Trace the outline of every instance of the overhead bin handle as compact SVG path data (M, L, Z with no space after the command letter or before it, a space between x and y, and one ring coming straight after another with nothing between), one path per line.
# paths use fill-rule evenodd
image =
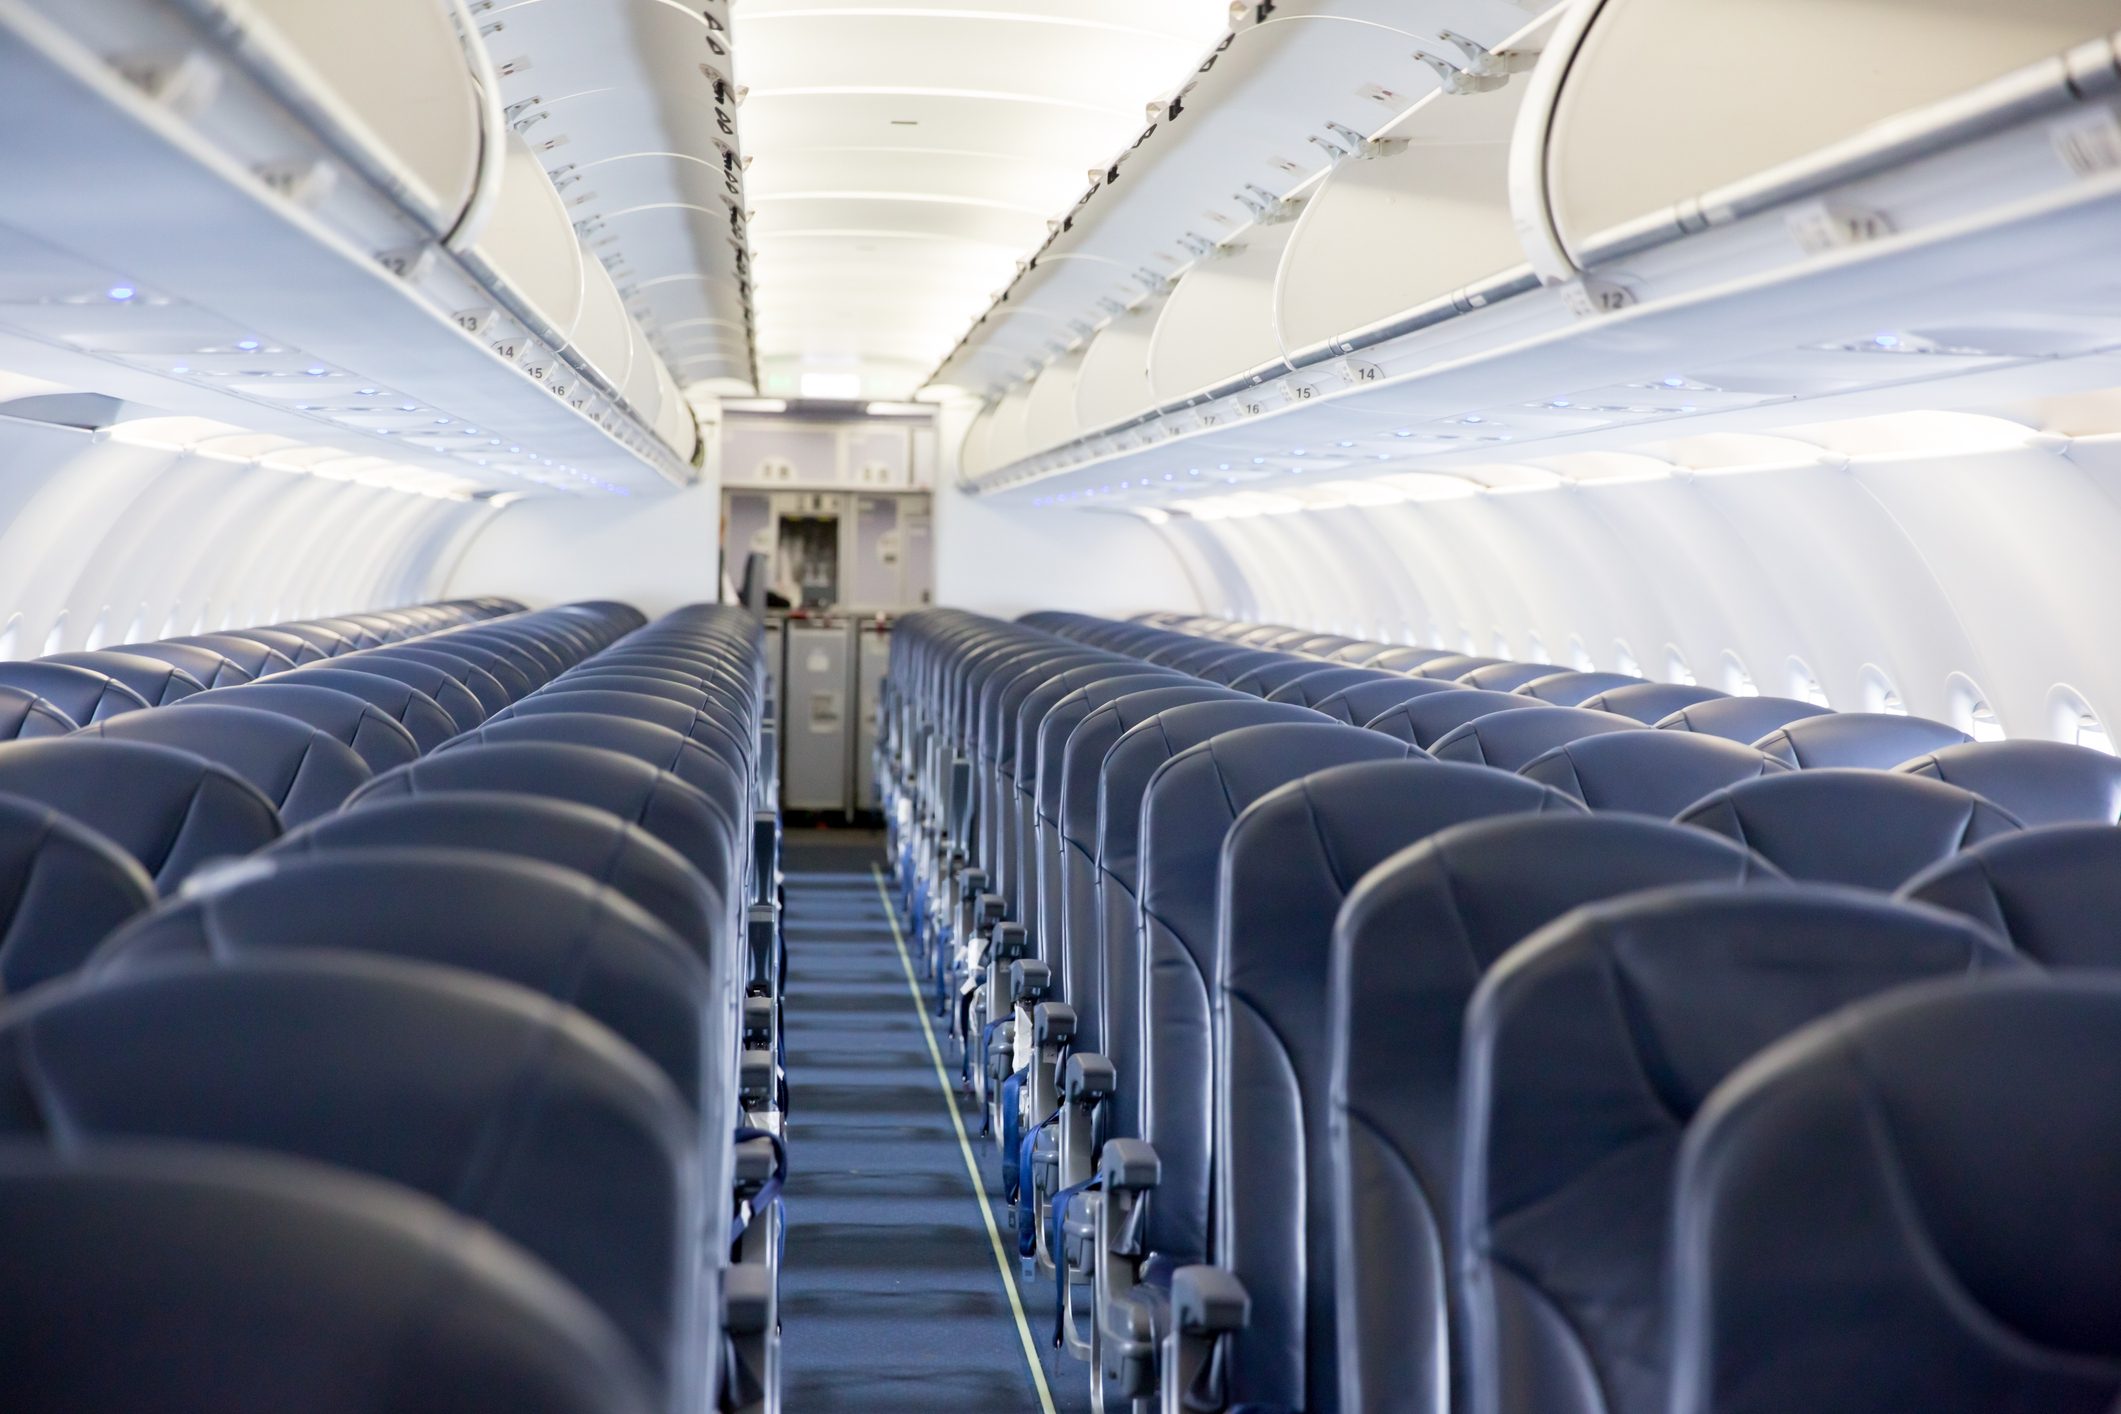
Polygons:
M1559 96L1573 62L1606 0L1579 0L1565 11L1532 68L1510 144L1507 187L1512 223L1528 264L1543 284L1557 285L1576 280L1583 273L1564 243L1552 212L1548 154Z
M480 148L470 193L456 220L442 238L443 247L453 252L465 250L475 244L485 228L498 201L506 152L507 122L500 96L499 76L465 0L450 0L450 6L479 99L479 132Z

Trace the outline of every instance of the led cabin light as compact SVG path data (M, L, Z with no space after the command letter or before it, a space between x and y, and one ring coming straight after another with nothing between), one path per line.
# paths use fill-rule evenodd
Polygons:
M321 366L312 366L304 370L306 376L318 377L327 376L330 370Z
M134 287L122 284L113 286L107 291L108 298L115 302L125 302L134 299L138 293Z
M1899 347L1902 341L1898 335L1892 334L1881 334L1874 337L1873 342L1877 347L1884 349L1891 349Z
M242 351L256 351L261 347L260 342L254 339L238 340L234 347Z
M1461 420L1462 423L1468 425L1477 425L1484 422L1484 418L1478 415L1466 415Z

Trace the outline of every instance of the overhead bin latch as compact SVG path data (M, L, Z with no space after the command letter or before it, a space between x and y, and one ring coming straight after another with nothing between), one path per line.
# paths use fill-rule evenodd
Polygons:
M1511 71L1508 60L1492 53L1476 42L1450 31L1439 31L1439 38L1464 52L1468 61L1462 66L1448 58L1418 47L1412 56L1427 65L1438 75L1442 92L1453 95L1465 95L1492 91L1505 86Z

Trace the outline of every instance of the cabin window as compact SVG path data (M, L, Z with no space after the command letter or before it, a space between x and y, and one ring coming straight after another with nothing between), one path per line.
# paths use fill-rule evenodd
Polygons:
M48 632L42 652L43 657L65 650L65 631L67 619L67 612L62 610L53 622Z
M1864 711L1888 715L1907 716L1908 709L1891 680L1881 668L1867 664L1862 671Z
M1596 671L1596 664L1583 638L1579 635L1571 635L1569 642L1569 662L1574 671L1587 672Z
M1471 629L1462 627L1459 636L1460 651L1467 656L1475 655L1477 651L1475 635Z
M2116 744L2102 718L2082 695L2067 686L2057 685L2049 694L2051 733L2058 740L2094 749L2109 754L2116 754Z
M1615 640L1615 661L1616 671L1631 676L1642 677L1640 664L1627 643L1623 640Z
M4 627L0 629L0 660L15 660L19 655L19 642L22 617L18 611L8 619Z
M1978 685L1966 674L1955 672L1948 676L1946 686L1948 717L1952 724L1979 741L2001 741L2006 735L1999 720Z
M1831 707L1831 703L1816 675L1802 659L1793 656L1788 662L1789 690L1791 696L1821 707Z
M114 640L109 636L108 625L110 610L109 605L103 605L86 636L85 648L90 651L98 651Z
M1758 686L1741 659L1733 651L1726 651L1722 656L1722 670L1725 690L1734 696L1749 697L1760 695Z
M1508 660L1512 658L1510 643L1506 635L1499 630L1495 630L1493 634L1493 655L1498 658Z
M1539 634L1533 632L1528 638L1527 661L1539 664L1552 664L1553 659L1543 640Z
M1668 681L1672 683L1692 686L1697 684L1697 679L1684 655L1676 646L1668 645L1666 656L1666 676Z

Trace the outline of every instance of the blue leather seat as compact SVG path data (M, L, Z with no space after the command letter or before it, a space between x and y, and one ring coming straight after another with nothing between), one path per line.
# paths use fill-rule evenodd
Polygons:
M2077 745L2031 739L2020 739L1950 745L1903 762L1896 769L1969 789L2011 812L2029 826L2087 822L2113 824L2121 820L2121 757Z
M1194 669L1198 676L1209 682L1225 686L1234 686L1237 680L1256 670L1277 664L1315 664L1315 660L1303 659L1294 655L1254 648L1235 654L1220 656ZM1263 692L1248 695L1264 696Z
M1656 888L1695 883L1774 883L1782 876L1736 844L1695 831L1634 818L1547 811L1455 825L1393 856L1364 876L1338 913L1332 942L1329 1007L1319 1033L1331 1052L1332 1162L1330 1193L1338 1326L1339 1409L1441 1414L1465 1407L1464 1334L1451 1251L1459 1159L1458 1099L1464 1014L1480 979L1519 942L1578 907Z
M1452 654L1447 653L1440 656L1432 656L1403 670L1414 676L1458 681L1462 685L1465 676L1481 668L1510 663L1507 659L1462 653Z
M1520 768L1520 774L1573 796L1595 811L1620 811L1669 820L1710 793L1755 777L1780 773L1791 768L1747 746L1708 734L1652 731L1595 735L1558 745Z
M2121 1253L2112 1219L2121 1145L2112 1107L2121 1087L2121 988L2114 981L2016 976L1909 988L1821 1020L1722 1087L1688 1134L1680 1164L1676 1223L1690 1238L1674 1254L1674 1414L1868 1413L1981 1414L2003 1410L2106 1414L2121 1396Z
M1103 768L1109 751L1128 731L1166 710L1214 700L1238 705L1242 716L1251 719L1250 699L1204 681L1116 692L1108 702L1090 705L1066 737L1055 808L1063 842L1059 945L1049 927L1044 954L1058 980L1059 996L1075 1010L1077 1048L1100 1053L1105 1049L1104 1013L1105 929L1107 919L1131 921L1137 876L1135 848L1140 792L1146 788L1147 775L1119 787L1131 804L1114 795L1112 853L1106 857L1101 808L1105 795ZM1126 889L1125 903L1114 897L1107 907L1104 891L1108 871L1111 889ZM1054 732L1067 725L1064 719L1054 724Z
M35 739L69 734L78 726L57 707L30 691L0 686L0 740Z
M1366 666L1383 655L1403 646L1387 642L1367 640L1356 640L1330 651L1325 655L1329 661L1354 666Z
M1111 661L1104 653L1057 641L1016 660L1007 668L990 676L976 704L969 755L973 764L974 784L980 796L976 817L978 846L973 859L989 871L991 891L1004 898L1008 918L1023 919L1022 900L1028 893L1019 877L1022 855L1014 776L1016 714L1026 696L1053 676L1083 665Z
M1755 741L1756 748L1792 766L1807 770L1825 767L1887 769L1924 754L1972 741L1968 735L1948 725L1923 718L1880 713L1837 713L1797 720Z
M363 645L338 630L316 622L289 621L267 626L269 631L297 638L309 644L326 658L354 651Z
M395 718L364 699L338 690L279 678L235 688L213 689L186 699L179 705L186 708L223 706L274 713L321 730L353 750L375 775L418 758L421 752L411 733Z
M1397 674L1384 673L1358 667L1337 667L1326 664L1314 664L1311 671L1297 674L1267 694L1268 700L1317 707L1323 700L1347 689L1367 684L1400 684L1411 680Z
M296 858L354 850L413 848L478 850L556 865L608 887L641 908L707 959L728 956L718 929L725 909L704 878L671 848L637 825L598 809L568 801L471 791L381 802L326 817L287 835L268 849L267 858Z
M0 1133L66 1148L108 1140L164 1139L258 1148L339 1166L406 1186L482 1221L550 1266L605 1312L664 1390L695 1393L707 1387L713 1303L700 1299L701 1241L707 1215L696 1119L660 1072L590 1019L522 988L452 970L343 954L215 967L150 968L43 988L0 1014Z
M507 708L489 719L488 726L553 714L588 714L651 723L671 730L727 760L740 761L748 774L756 770L757 743L736 714L717 704L693 706L667 698L624 691L587 690L583 691L550 691L536 694Z
M423 753L433 750L461 730L453 717L433 698L386 673L363 671L329 664L307 667L282 675L277 685L298 685L326 688L352 695L370 703L404 727Z
M1650 682L1611 688L1584 699L1579 705L1591 709L1611 712L1630 717L1646 725L1657 725L1677 712L1690 709L1705 703L1725 700L1728 695L1717 690L1696 685Z
M1365 665L1380 670L1406 673L1434 661L1465 656L1450 650L1431 647L1399 646L1368 659Z
M1556 746L1595 735L1646 730L1637 721L1615 714L1578 708L1544 707L1533 713L1501 711L1470 720L1437 739L1430 749L1437 759L1483 765L1514 772Z
M1499 1414L1667 1414L1669 1358L1665 1336L1673 1184L1684 1130L1719 1083L1748 1060L1807 1023L1899 985L2022 965L1998 940L1964 919L1851 891L1823 888L1735 889L1714 884L1656 891L1577 911L1534 936L1494 967L1474 995L1465 1021L1458 1243L1464 1286L1471 1407Z
M1830 708L1798 699L1764 696L1714 698L1681 707L1653 723L1661 729L1687 731L1718 736L1749 745L1785 726L1804 719L1833 714Z
M1153 660L1194 676L1203 676L1213 665L1257 651L1233 642L1209 639L1190 649L1157 655Z
M1103 755L1096 809L1100 959L1097 1035L1117 1074L1117 1087L1108 1109L1110 1134L1137 1138L1141 1133L1140 1103L1145 1044L1144 996L1137 980L1144 951L1141 946L1145 803L1152 779L1169 760L1217 735L1243 727L1285 723L1319 730L1334 724L1308 709L1241 697L1226 701L1199 701L1165 708L1128 729ZM1220 831L1206 846L1211 861L1220 844ZM1200 908L1193 908L1189 922L1200 926ZM1068 979L1073 984L1086 968L1079 967ZM1201 929L1203 951L1212 935Z
M1337 1395L1332 1175L1327 1117L1333 1038L1328 1004L1334 922L1343 901L1364 875L1403 849L1454 825L1495 816L1581 811L1574 802L1544 787L1499 772L1460 765L1392 761L1339 766L1300 778L1265 794L1241 812L1223 842L1216 944L1210 984L1216 1040L1213 1050L1213 1261L1240 1278L1250 1299L1250 1321L1233 1339L1226 1371L1231 1404L1325 1412L1348 1406ZM1210 743L1217 752L1238 749L1247 732Z
M585 712L528 715L484 726L458 736L438 750L436 756L512 742L556 742L616 752L672 774L709 797L721 809L733 837L742 835L750 827L749 788L744 761L723 755L668 728L644 721Z
M1505 662L1488 665L1463 675L1460 680L1467 686L1482 690L1514 692L1546 678L1558 675L1564 671L1551 664L1515 662Z
M1460 688L1407 699L1364 724L1367 728L1428 749L1463 724L1497 712L1549 710L1539 701L1510 693L1483 693L1476 689Z
M1434 693L1461 692L1467 690L1447 681L1413 678L1394 673L1377 674L1379 680L1343 688L1309 705L1335 719L1359 726L1366 726L1402 703Z
M2056 825L1996 836L1943 860L1909 880L1899 893L1902 898L1958 912L1988 927L2028 957L2050 968L2121 968L2121 829L2106 825Z
M247 640L269 650L293 665L322 661L331 655L322 645L303 635L270 628L239 628L222 630L211 636ZM194 638L203 638L209 635L199 635Z
M108 674L77 666L39 660L0 662L0 685L41 697L77 725L88 725L125 712L143 709L151 705L146 699Z
M229 653L199 642L152 641L140 643L113 645L109 651L129 657L159 661L181 670L200 685L201 690L240 685L254 680L258 675ZM262 661L270 651L253 644L244 644L237 651L247 648L256 651L243 653L245 658ZM66 661L73 655L54 655L49 661ZM241 640L224 640L230 646L240 645Z
M139 863L116 844L47 805L10 795L0 795L0 914L0 995L12 995L78 968L110 932L155 905L154 883Z
M485 668L466 657L415 641L395 643L371 653L375 658L416 663L444 673L470 691L477 702L483 718L489 718L516 700L517 695Z
M238 968L279 957L358 953L474 973L535 991L593 1017L651 1061L689 1105L703 1110L724 1096L734 1046L709 969L694 948L619 893L616 885L538 860L472 849L413 844L265 856L118 930L92 958L83 974L93 981L197 961Z
M80 730L80 737L151 744L189 752L223 766L258 789L273 805L285 827L294 827L338 809L349 795L373 776L359 755L330 734L285 715L227 705L212 711L131 713Z
M1554 705L1581 706L1587 699L1611 690L1648 684L1648 680L1633 675L1614 672L1586 671L1556 671L1547 676L1530 681L1514 690Z
M1175 753L1154 773L1143 796L1139 842L1140 928L1106 976L1116 991L1126 978L1139 978L1143 1052L1138 1067L1124 1080L1140 1090L1141 1136L1156 1145L1162 1175L1143 1235L1149 1251L1197 1261L1208 1251L1209 1178L1214 1126L1212 1007L1221 898L1219 864L1231 825L1251 804L1283 784L1336 765L1395 762L1397 770L1366 775L1357 789L1366 801L1381 802L1395 790L1412 794L1424 790L1414 772L1437 763L1403 743L1339 724L1297 721L1244 727L1211 735ZM1138 740L1156 738L1190 714L1213 715L1216 705L1168 710L1114 747L1110 775Z
M77 736L0 744L0 792L47 805L107 838L142 864L161 894L173 893L194 870L210 861L247 855L279 837L283 824L268 797L228 768L187 751L143 742L95 739Z
M0 1353L10 1409L28 1414L99 1410L194 1414L299 1409L314 1414L506 1409L514 1414L654 1414L664 1402L610 1320L558 1275L485 1225L405 1187L332 1167L249 1150L165 1143L100 1143L85 1152L54 1152L23 1142L0 1147L0 1310Z
M232 662L253 680L292 668L296 661L279 649L260 640L231 633L206 633L162 640L146 645L125 645L123 651L136 651L140 647L180 648L189 646L202 649ZM233 684L210 683L210 687Z
M2023 828L2014 816L1973 793L1922 777L1870 770L1824 768L1766 775L1719 790L1684 810L1677 822L1718 832L1747 845L1795 879L1891 891L1928 867L1970 845Z
M468 663L486 673L501 686L509 702L521 700L533 690L533 684L521 666L498 648L474 643L452 635L434 635L398 646L447 655L454 660Z
M431 665L396 656L388 651L364 651L338 656L329 670L317 667L298 669L288 676L290 681L300 681L323 671L351 671L392 679L429 697L446 713L458 732L470 730L484 721L486 712L476 696L455 676Z
M132 690L151 706L167 705L204 690L205 684L188 672L164 660L111 650L57 653L48 655L38 661L68 665L108 675Z
M716 698L700 686L697 678L672 673L663 675L635 667L605 667L593 664L556 680L524 700L584 691L623 692L664 698L699 710ZM737 707L733 695L723 694L718 699L731 708Z
M1282 661L1258 665L1235 677L1229 685L1236 690L1260 697L1270 697L1282 687L1326 667L1325 663L1315 658L1296 656Z

